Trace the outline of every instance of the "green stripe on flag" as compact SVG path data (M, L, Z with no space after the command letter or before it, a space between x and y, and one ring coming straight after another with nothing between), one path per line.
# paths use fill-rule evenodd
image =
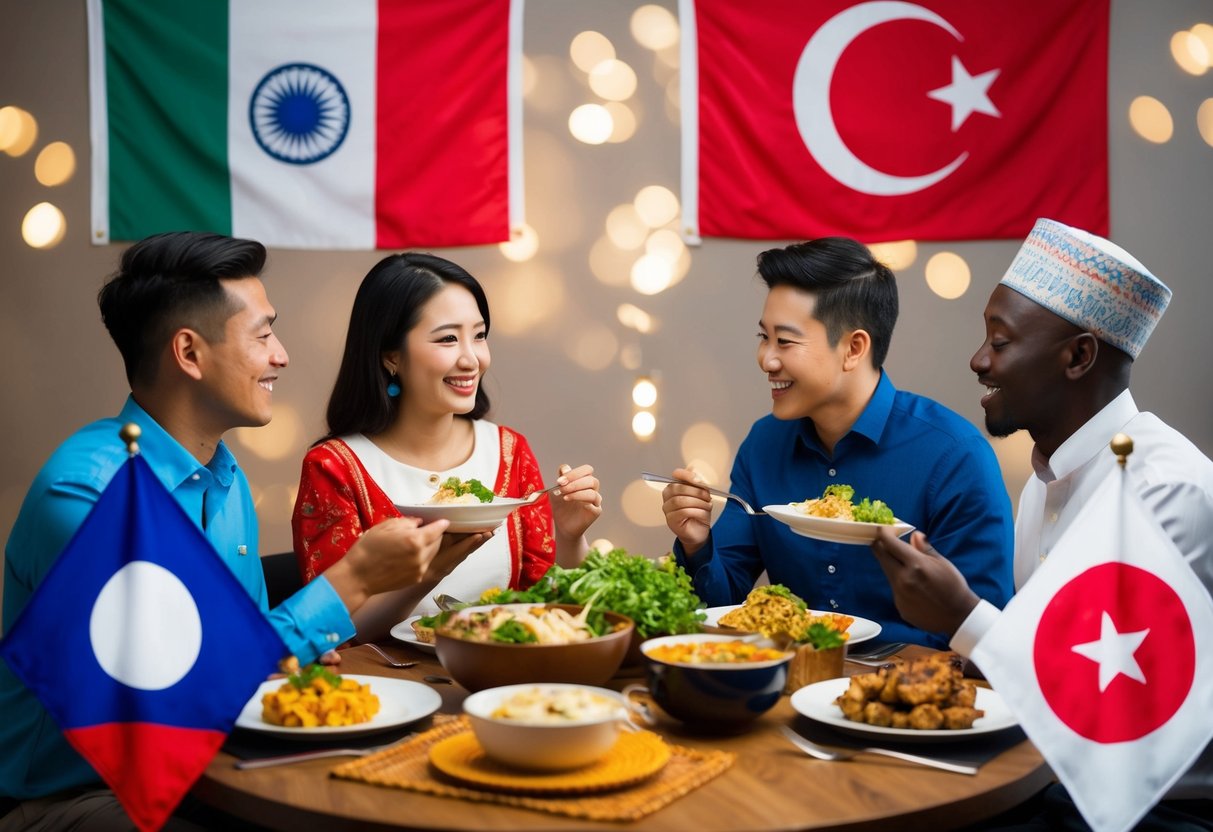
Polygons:
M211 0L178 0L150 3L145 0L105 0L104 17L109 136L110 238L128 241L167 230L205 230L231 234L231 202L228 163L228 3Z

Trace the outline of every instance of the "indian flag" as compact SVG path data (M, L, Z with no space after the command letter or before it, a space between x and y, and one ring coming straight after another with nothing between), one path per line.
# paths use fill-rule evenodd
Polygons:
M504 241L522 224L521 125L521 32L523 0L377 0L89 0L93 242L132 240L167 230L208 230L257 240L277 247L359 249L483 244Z

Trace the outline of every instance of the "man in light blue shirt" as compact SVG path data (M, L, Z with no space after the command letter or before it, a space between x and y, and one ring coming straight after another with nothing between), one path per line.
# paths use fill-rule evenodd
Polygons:
M441 547L446 520L419 527L415 518L392 519L368 531L341 561L272 611L268 609L266 589L257 549L258 527L247 479L220 437L232 427L265 425L271 419L273 385L289 358L271 328L276 316L259 278L266 252L259 243L209 234L181 232L150 237L125 251L119 271L99 293L102 318L122 354L132 392L120 414L82 428L51 456L29 490L5 549L3 627L9 630L52 565L128 455L117 431L129 421L141 426L141 454L160 481L198 525L300 662L311 662L355 634L350 616L370 595L419 582L429 570L441 575L464 555L465 543ZM0 664L0 811L0 830L26 827L88 829L130 824L93 769L71 748L40 703L4 665Z
M1011 507L991 445L969 421L928 398L897 390L882 369L899 309L895 276L859 242L835 236L768 251L759 256L758 269L769 290L759 325L758 364L770 382L773 413L755 423L734 460L730 489L754 506L798 502L822 496L826 486L847 484L855 488L855 501L863 497L886 502L901 520L927 531L980 595L997 604L1011 593ZM710 495L693 485L668 485L663 504L667 524L676 537L674 556L692 576L697 593L710 605L739 604L765 569L771 582L785 585L814 608L865 617L882 625L880 639L946 647L947 637L912 626L900 617L882 571L861 545L806 539L770 517L751 517L730 501L712 526ZM682 468L673 473L679 480L694 480L695 472Z

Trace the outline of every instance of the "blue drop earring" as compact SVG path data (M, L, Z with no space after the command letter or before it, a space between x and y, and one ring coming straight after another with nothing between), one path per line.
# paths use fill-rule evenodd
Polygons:
M393 369L391 377L391 380L387 386L387 393L390 398L398 398L401 392L401 388L396 378L396 373Z

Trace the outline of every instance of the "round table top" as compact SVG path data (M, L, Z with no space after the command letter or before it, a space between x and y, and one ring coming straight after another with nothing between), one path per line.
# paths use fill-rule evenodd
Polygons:
M655 730L672 743L701 750L724 750L736 753L736 762L721 775L641 820L628 823L586 821L527 809L429 795L331 778L328 772L349 758L325 759L254 770L235 770L235 757L221 751L193 789L197 797L229 813L273 829L480 830L605 829L735 832L742 830L894 829L947 829L972 824L1011 808L1045 787L1052 779L1051 771L1027 739L1011 745L981 767L977 775L954 774L882 757L863 755L842 763L813 760L791 745L777 730L782 726L803 727L804 718L794 713L787 696L743 734L722 736L693 733L663 715ZM382 645L392 656L419 661L409 669L393 669L366 646L343 650L342 672L424 681L423 677L444 672L435 658L396 641ZM433 684L443 698L441 713L459 714L466 691L457 685ZM931 651L910 646L900 655L907 659ZM845 671L849 674L871 670L848 662ZM616 678L617 687L642 679Z

